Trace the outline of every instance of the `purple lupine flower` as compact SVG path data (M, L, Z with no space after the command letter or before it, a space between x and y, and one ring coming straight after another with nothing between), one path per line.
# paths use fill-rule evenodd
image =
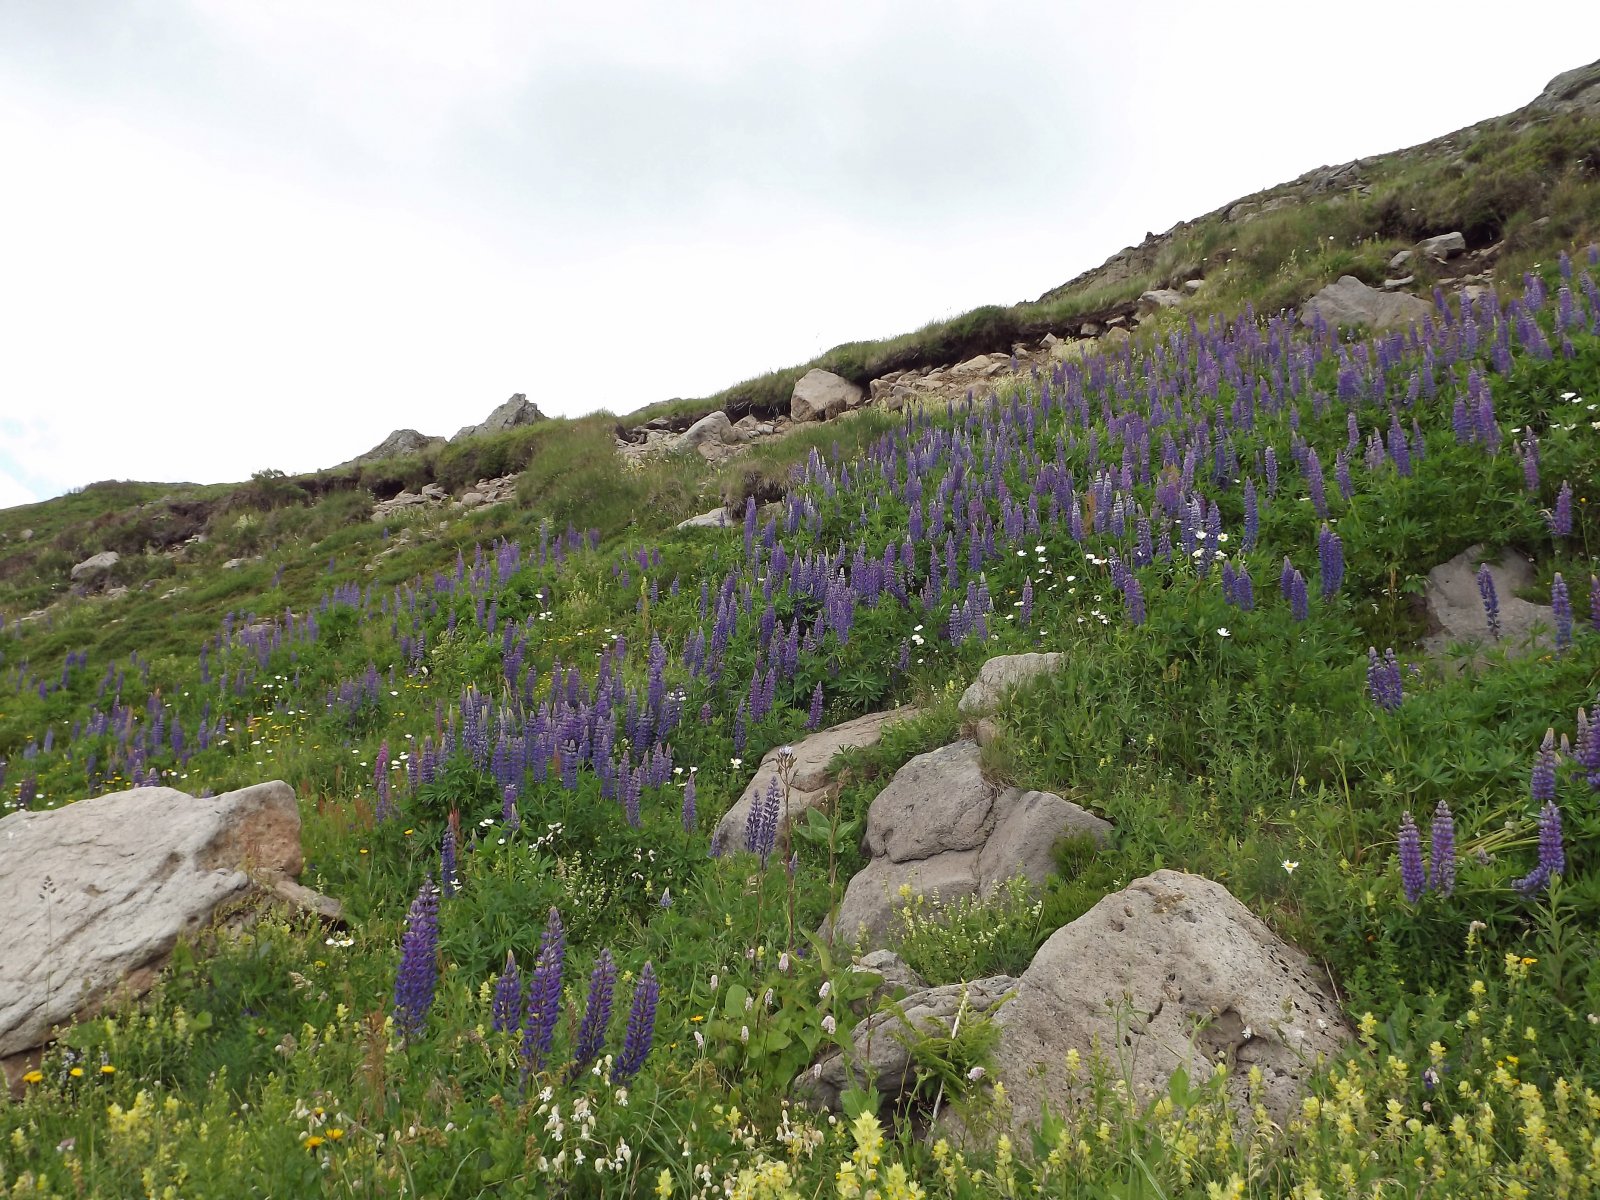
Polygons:
M380 745L375 764L374 782L377 799L374 818L381 823L391 818L395 812L390 795L389 762L391 758L386 739Z
M686 832L693 832L697 824L696 801L696 788L695 775L691 772L685 786L681 812L682 826Z
M1531 430L1527 430L1518 448L1523 469L1525 490L1531 494L1538 494L1540 480L1538 443Z
M1426 890L1426 879L1422 857L1420 833L1409 811L1402 815L1398 837L1399 856L1403 891L1408 902L1415 904Z
M752 802L746 826L746 849L758 855L764 869L770 855L775 847L778 819L781 801L781 783L775 774L770 780L764 796L758 796Z
M1320 533L1318 542L1321 578L1321 593L1324 600L1331 598L1341 588L1345 567L1341 538L1325 523Z
M535 1072L541 1068L552 1047L555 1029L560 1017L563 973L566 947L564 929L558 911L552 906L541 940L534 968L530 974L523 1012L523 1035L522 1054L525 1072Z
M517 785L508 783L503 790L502 821L502 826L508 834L517 832L520 828L520 817L517 807Z
M823 715L824 695L822 684L818 682L815 686L811 697L809 711L806 726L808 730L815 731L820 729Z
M1595 631L1600 632L1600 576L1591 573L1590 580L1590 624Z
M1447 898L1453 891L1455 880L1455 832L1452 814L1446 802L1441 800L1436 808L1430 828L1431 850L1428 884L1429 889Z
M616 967L609 949L602 949L591 975L585 1013L578 1032L572 1067L575 1072L580 1071L596 1059L603 1049L611 1014L613 994L616 980Z
M1369 647L1369 657L1367 681L1369 696L1380 708L1392 712L1399 708L1403 700L1402 683L1397 663L1381 658L1374 647Z
M1541 809L1538 822L1539 830L1538 846L1539 862L1532 872L1515 883L1517 889L1525 893L1531 893L1547 886L1553 875L1564 874L1566 865L1560 811L1553 800L1547 800Z
M1288 591L1292 615L1296 621L1306 621L1309 615L1309 603L1307 583L1303 575L1296 569L1291 568Z
M1254 478L1250 475L1245 482L1243 495L1244 515L1244 524L1242 548L1247 552L1255 547L1259 531L1259 507Z
M1477 576L1477 585L1484 605L1488 627L1493 638L1499 641L1500 631L1499 605L1494 581L1488 564L1481 564Z
M1554 800L1556 785L1556 757L1554 733L1553 729L1548 729L1536 757L1530 777L1530 794L1535 803L1546 803Z
M1030 626L1034 599L1033 586L1030 577L1025 579L1021 597L1020 612L1020 622L1023 628Z
M513 952L508 951L505 968L497 980L493 995L491 1011L491 1027L494 1032L519 1031L521 1026L522 980Z
M1146 618L1146 603L1141 584L1137 577L1130 574L1127 578L1123 592L1126 611L1130 624L1136 627L1144 625Z
M396 980L393 1002L394 1019L403 1037L410 1041L422 1033L434 996L437 980L438 896L430 877L426 877L409 909L406 929L401 940L401 958Z
M457 886L457 836L454 820L445 829L441 842L440 853L441 875L441 885L443 896L447 898L454 896Z
M1563 481L1553 508L1546 515L1547 523L1554 537L1566 538L1571 536L1573 517L1573 491L1569 481Z
M1564 652L1572 645L1573 619L1571 602L1567 587L1561 574L1557 572L1553 576L1551 590L1551 605L1555 628L1555 640L1558 653Z
M635 987L622 1051L613 1069L612 1078L616 1081L626 1081L638 1073L650 1053L659 994L659 987L651 962L646 962L642 968Z

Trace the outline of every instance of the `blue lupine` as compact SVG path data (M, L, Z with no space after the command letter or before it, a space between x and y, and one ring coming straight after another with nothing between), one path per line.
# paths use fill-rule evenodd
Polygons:
M1392 647L1382 659L1374 647L1369 647L1368 684L1369 697L1385 711L1397 711L1403 701L1403 684L1401 672Z
M1341 538L1328 526L1324 525L1319 535L1319 553L1321 580L1321 593L1324 600L1328 599L1338 592L1342 584L1345 567Z
M447 898L454 895L457 887L457 837L455 824L453 820L446 828L442 837L440 850L441 884L443 895Z
M532 971L529 975L526 995L523 1005L523 1041L521 1050L525 1072L535 1072L541 1068L553 1045L554 1034L560 1015L566 945L564 930L558 911L551 907Z
M491 1011L491 1027L494 1032L519 1031L521 1026L522 982L513 952L508 951L504 970L497 980L494 990Z
M1420 833L1409 811L1402 815L1398 838L1399 857L1403 890L1407 901L1414 904L1420 899L1426 888L1426 879L1422 857Z
M584 1017L579 1027L572 1066L575 1072L580 1071L596 1059L604 1047L607 1028L610 1022L613 995L617 974L615 964L609 949L602 949L591 975Z
M1539 860L1535 868L1526 876L1516 882L1517 889L1525 893L1530 893L1547 886L1552 876L1565 873L1566 866L1560 810L1553 800L1547 800L1541 809L1538 821L1539 834L1538 841Z
M615 1081L624 1082L636 1075L643 1065L651 1050L659 991L659 987L651 962L645 962L635 987L622 1051L613 1069L612 1077Z
M1546 515L1547 523L1554 537L1566 538L1571 536L1573 519L1573 490L1569 481L1563 481L1553 508Z
M1530 794L1535 803L1545 803L1554 799L1556 788L1556 757L1554 733L1552 728L1546 734L1535 759L1535 763L1530 776Z
M1567 587L1561 574L1557 572L1553 576L1551 588L1551 604L1555 630L1556 651L1564 653L1571 646L1573 629L1573 616L1570 598Z
M1146 619L1146 606L1144 594L1138 578L1129 574L1123 594L1126 611L1130 624L1136 627L1143 625Z
M438 897L430 875L425 879L409 909L406 928L401 940L401 956L393 998L394 1020L403 1037L411 1041L422 1034L433 1001L437 981Z
M517 807L517 800L518 790L516 784L506 784L503 790L502 817L502 826L508 834L517 832L520 828L520 817Z
M1429 889L1447 898L1453 891L1455 880L1455 834L1453 817L1447 803L1441 799L1436 808L1430 829L1431 849L1428 884Z
M1487 564L1481 564L1477 576L1477 585L1485 609L1487 624L1492 637L1497 641L1500 636L1500 627L1499 606L1496 589L1492 574Z

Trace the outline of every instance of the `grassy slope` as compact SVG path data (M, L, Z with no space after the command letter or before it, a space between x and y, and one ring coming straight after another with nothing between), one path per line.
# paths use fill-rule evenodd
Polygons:
M510 537L530 556L542 519L604 530L603 547L487 587L500 620L532 620L530 664L589 663L620 632L631 645L626 678L639 686L652 632L679 653L698 622L698 584L747 570L737 532L670 533L670 524L743 476L715 477L691 459L629 475L610 452L608 418L556 423L450 459L377 468L414 481L525 464L518 507L374 527L360 492L282 480L205 493L209 541L178 563L139 554L128 579L162 578L152 590L64 605L48 620L0 637L0 751L8 796L31 777L49 804L83 794L90 742L65 746L110 667L136 712L153 691L191 728L203 703L228 721L229 742L171 768L180 787L229 787L277 774L303 796L311 882L346 900L352 944L302 921L277 917L199 957L184 949L165 985L139 1009L72 1030L18 1104L0 1108L0 1183L19 1194L319 1195L350 1195L649 1194L663 1166L676 1196L771 1155L817 1195L870 1133L797 1118L798 1150L778 1140L786 1082L820 1039L818 989L828 979L843 1031L851 980L815 951L777 967L791 941L788 880L780 866L704 859L706 823L735 798L759 752L796 735L819 683L832 721L881 703L918 702L928 715L851 762L834 827L801 845L792 911L812 928L858 860L851 826L895 767L955 735L954 694L989 653L1038 647L1071 651L1064 675L1010 708L992 769L1022 784L1066 791L1117 822L1118 846L1104 856L1063 855L1063 874L1041 898L915 926L907 954L938 979L1016 968L1045 934L1133 876L1166 864L1211 874L1331 968L1353 1015L1376 1013L1352 1059L1317 1081L1320 1108L1281 1146L1233 1135L1208 1084L1143 1114L1102 1086L1036 1148L1047 1164L1008 1186L1005 1152L936 1159L907 1137L888 1149L938 1195L1202 1195L1238 1176L1254 1194L1421 1187L1435 1165L1437 1195L1541 1187L1595 1137L1596 1104L1557 1079L1593 1081L1600 837L1586 784L1562 774L1572 868L1560 894L1522 900L1508 886L1535 854L1527 771L1544 727L1574 734L1574 709L1595 699L1599 635L1581 630L1575 651L1462 673L1425 670L1399 714L1377 714L1363 694L1366 645L1407 647L1418 630L1410 599L1425 568L1474 541L1511 542L1537 557L1540 601L1561 569L1582 608L1600 534L1582 485L1600 474L1592 432L1558 429L1563 392L1600 396L1600 342L1578 337L1575 357L1542 364L1523 355L1494 389L1502 426L1541 422L1544 480L1528 493L1514 456L1454 444L1449 410L1461 369L1420 409L1429 453L1413 477L1358 471L1354 498L1332 506L1348 554L1348 593L1293 622L1271 582L1285 553L1315 579L1315 521L1289 460L1286 414L1263 420L1239 454L1275 443L1292 483L1262 514L1261 546L1249 557L1260 604L1246 615L1186 572L1145 571L1152 618L1135 630L1096 565L1058 522L1025 539L1022 558L989 565L997 642L953 645L934 634L949 611L863 610L847 644L830 634L737 747L735 712L755 658L750 620L732 638L724 681L695 688L674 761L699 770L699 832L681 830L675 786L648 791L638 832L586 774L578 789L530 788L522 832L500 847L492 824L464 860L465 891L444 908L439 996L425 1036L403 1046L385 1028L405 907L436 858L445 809L460 806L467 830L500 810L479 774L458 765L437 788L402 799L402 821L374 823L371 772L380 743L414 748L469 685L500 697L501 638L480 626L471 596L439 592L437 579ZM588 1075L522 1090L514 1040L493 1035L484 991L509 947L528 965L550 906L566 919L572 956L557 1055L569 1055L589 964L608 945L621 962L620 1009L647 959L664 982L656 1053L626 1102ZM794 553L900 543L906 506L859 466L869 438L895 433L892 419L870 416L759 451L758 475L783 476L816 446L832 467L805 487L820 524L785 540ZM1352 201L1259 217L1260 249L1208 274L1221 298L1300 289L1388 252L1388 243L1322 249L1323 261L1288 254ZM1454 898L1404 902L1392 853L1399 813L1425 814L1443 798L1461 825L1462 883ZM0 533L30 525L66 557L171 488L119 485L0 515ZM333 605L316 643L212 652L206 683L195 654L231 614L309 613L339 584L372 585L361 611ZM428 672L408 666L383 607L408 586L424 599ZM1000 408L893 435L970 437L974 454L1017 434ZM929 1048L927 1062L958 1082L983 1055L981 1022L965 1038ZM1542 201L1580 229L1595 227L1590 188L1561 175ZM386 682L370 707L326 710L324 696L373 663ZM1581 484L1575 536L1551 540L1542 517L1563 477ZM1302 433L1333 458L1343 421L1298 394ZM1031 624L1003 620L1027 578L1037 583ZM1503 228L1510 255L1548 254L1543 241L1515 243L1527 206ZM78 650L90 656L61 691L35 693ZM1066 432L1060 408L1038 413L1041 449ZM1335 359L1324 346L1312 390L1335 391ZM1239 491L1204 485L1239 530ZM1480 163L1524 158L1526 140L1486 148ZM1448 184L1412 167L1411 200ZM1064 456L1087 479L1086 427ZM224 574L216 566L245 552L265 558ZM42 593L8 583L7 607ZM47 727L63 745L29 758ZM1465 1095L1423 1081L1436 1068ZM1449 1132L1457 1113L1479 1142ZM551 1104L569 1129L557 1144Z

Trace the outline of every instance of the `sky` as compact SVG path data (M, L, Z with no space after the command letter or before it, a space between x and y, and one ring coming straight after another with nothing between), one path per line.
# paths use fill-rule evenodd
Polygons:
M1337 6L1272 3L943 3L939 0L814 0L802 5L521 0L0 0L0 508L30 502L102 479L214 482L330 466L365 451L397 427L448 435L519 391L556 417L705 394L847 341L897 334L979 305L1031 299L1145 236L1314 167L1416 143L1527 103L1552 76L1600 54L1600 4L1545 0L1536 19L1514 19L1503 3L1345 0Z

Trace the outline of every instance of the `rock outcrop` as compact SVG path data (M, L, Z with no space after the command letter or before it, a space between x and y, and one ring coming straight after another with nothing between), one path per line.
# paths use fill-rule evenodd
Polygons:
M1372 331L1407 327L1432 313L1432 306L1421 298L1400 292L1387 292L1369 287L1353 276L1345 276L1314 294L1301 309L1300 320L1309 327L1320 317L1328 326L1363 326Z
M1243 1112L1258 1100L1276 1124L1286 1123L1320 1058L1334 1056L1350 1037L1338 1006L1325 989L1321 974L1301 952L1281 940L1219 884L1198 876L1162 869L1109 896L1047 940L1018 981L1016 997L993 1018L1001 1030L992 1076L1006 1088L1013 1125L1018 1131L1038 1122L1045 1101L1058 1111L1085 1091L1091 1055L1101 1055L1111 1071L1124 1073L1138 1101L1151 1099L1181 1066L1194 1079L1205 1078L1214 1062L1229 1064L1229 1096ZM1070 1078L1065 1063L1068 1050L1079 1052L1084 1073ZM1251 1093L1250 1069L1261 1071L1261 1089Z
M845 749L875 745L887 725L917 716L916 708L904 708L868 714L818 732L787 747L794 754L788 769L789 779L787 801L778 813L778 838L781 845L786 836L789 821L801 819L807 810L824 804L829 799L831 782L830 765L834 757ZM780 746L764 755L755 773L733 806L722 816L710 841L713 856L743 849L746 827L753 804L765 797L772 786L783 787L783 769Z
M6 920L0 924L0 1059L45 1045L56 1027L121 995L136 996L149 988L180 936L203 931L227 905L284 883L302 870L299 811L292 788L275 780L210 798L197 798L166 787L142 788L82 800L52 811L15 813L0 820L0 874L7 888Z
M1417 251L1436 262L1442 263L1466 251L1467 245L1464 235L1459 232L1450 232L1426 238L1417 244Z
M1592 63L1557 75L1529 105L1531 109L1550 112L1577 112L1591 115L1600 113L1600 59Z
M438 436L425 435L414 429L396 429L370 450L340 466L351 466L421 453L431 447L444 444L445 439Z
M1061 652L1043 652L997 656L985 661L974 681L964 692L958 704L958 709L964 717L975 720L992 714L1008 694L1034 679L1057 671L1065 659Z
M1054 793L995 787L982 777L977 743L963 740L910 759L877 796L869 809L865 841L872 859L850 881L838 911L823 932L851 944L859 939L880 947L893 931L895 914L904 904L902 889L948 903L973 895L985 898L1010 879L1019 877L1041 884L1053 869L1052 847L1063 837L1086 833L1103 843L1111 833L1110 824Z
M1476 545L1429 571L1424 598L1430 623L1435 631L1423 639L1423 647L1432 655L1441 656L1456 643L1483 644L1493 640L1476 574L1484 562L1484 546ZM1515 590L1530 586L1535 580L1529 561L1507 550L1493 563L1488 564L1497 599L1500 628L1499 645L1510 654L1529 653L1552 646L1553 612L1550 607L1529 602L1515 595Z
M796 382L791 397L790 418L797 423L832 419L844 412L858 407L866 400L866 394L862 388L835 374L814 367Z
M471 437L505 432L547 419L535 404L528 401L525 394L517 393L495 408L482 423L463 427L449 440L453 443Z

